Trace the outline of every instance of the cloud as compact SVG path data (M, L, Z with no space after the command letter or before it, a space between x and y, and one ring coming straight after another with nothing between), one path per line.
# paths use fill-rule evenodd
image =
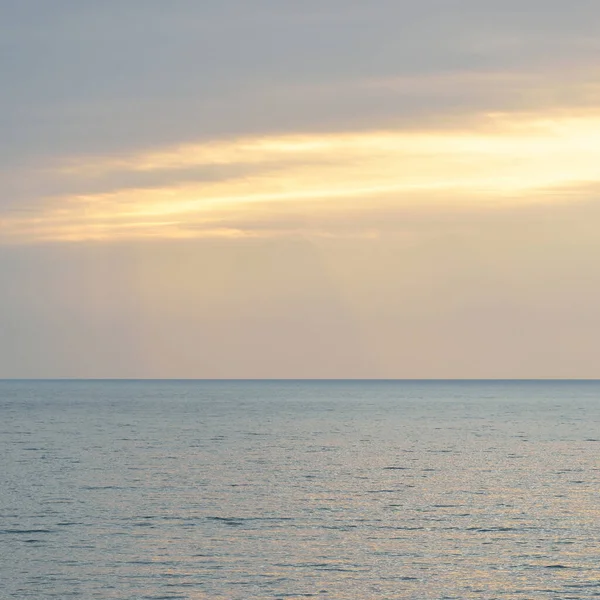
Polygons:
M33 213L5 212L0 229L5 242L67 241L148 237L189 237L207 235L264 235L281 227L276 223L282 214L301 216L304 224L295 228L306 233L337 235L336 220L359 214L357 223L364 222L364 214L387 212L392 207L484 205L495 206L581 197L581 189L594 188L598 182L597 166L600 159L600 115L581 113L576 116L545 114L492 114L480 119L472 129L368 131L251 137L177 146L156 151L65 161L50 171L56 186L66 189L89 186L96 191L59 195L45 200ZM264 226L270 212L273 216L271 228ZM361 235L375 230L355 228ZM258 212L261 226L253 226ZM311 221L321 222L317 228L311 226Z
M543 1L483 3L478 0L442 0L419 2L382 0L366 3L356 0L321 2L308 0L298 7L266 0L250 3L228 0L197 2L181 0L168 4L146 0L126 0L117 7L112 3L80 3L69 0L56 0L50 9L43 0L27 0L0 5L0 68L7 76L0 101L0 156L4 164L13 166L51 157L129 151L232 136L392 127L415 120L441 119L452 114L553 105L580 96L571 84L573 71L577 71L582 86L595 82L599 4L582 0L571 3ZM504 73L504 81L490 82L489 74Z

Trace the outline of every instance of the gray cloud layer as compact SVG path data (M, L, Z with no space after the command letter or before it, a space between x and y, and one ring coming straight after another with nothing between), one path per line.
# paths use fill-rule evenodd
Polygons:
M4 73L0 109L0 125L3 132L0 156L8 165L42 155L105 152L242 132L352 126L374 118L390 120L422 111L423 93L417 99L370 88L344 91L344 86L371 80L468 71L531 71L590 63L597 53L600 4L590 1L483 2L479 0L377 1L367 3L354 0L320 2L309 0L297 4L263 0L236 2L229 0L156 2L145 0L95 2L25 0L1 3L0 12L0 70ZM432 111L474 103L463 93L433 103Z

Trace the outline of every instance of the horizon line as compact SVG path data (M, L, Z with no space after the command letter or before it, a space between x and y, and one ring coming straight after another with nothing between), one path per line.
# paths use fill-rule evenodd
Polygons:
M600 382L600 378L568 378L556 377L534 378L418 378L257 378L165 378L108 377L33 377L29 378L17 377L0 377L0 382L425 382L551 382Z

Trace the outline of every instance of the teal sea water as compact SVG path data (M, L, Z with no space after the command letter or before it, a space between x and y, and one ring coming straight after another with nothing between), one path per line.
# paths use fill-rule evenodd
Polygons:
M417 599L520 598L584 599L600 597L600 382L348 382L38 381L4 381L0 385L0 598L27 600L58 598L108 599L397 598Z

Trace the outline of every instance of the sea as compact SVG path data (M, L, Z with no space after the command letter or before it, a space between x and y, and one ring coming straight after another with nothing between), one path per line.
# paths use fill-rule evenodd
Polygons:
M600 599L600 381L0 381L0 598L26 600L59 598L160 600L317 598L322 599Z

